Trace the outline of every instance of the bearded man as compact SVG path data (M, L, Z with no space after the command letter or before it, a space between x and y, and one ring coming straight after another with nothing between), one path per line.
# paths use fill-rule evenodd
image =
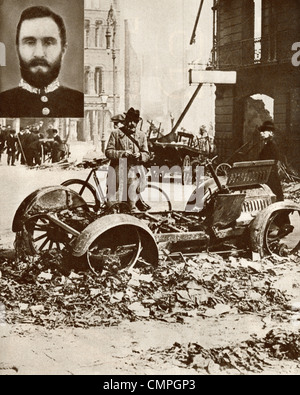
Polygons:
M129 209L133 212L139 209L145 210L150 207L144 207L139 200L139 193L145 189L146 185L146 169L143 165L150 160L150 155L148 150L147 137L143 131L137 130L137 126L141 119L139 110L135 110L134 108L130 108L126 114L124 120L122 116L114 117L111 121L121 123L121 128L115 128L111 133L105 152L106 157L110 160L110 164L107 179L107 185L108 205L111 206L124 202L128 204ZM139 202L139 208L135 205Z
M65 25L63 19L47 7L39 6L35 6L26 9L22 12L20 20L17 26L16 40L16 44L22 78L18 87L5 91L0 94L0 117L37 117L41 118L46 117L73 117L75 118L84 116L84 96L82 92L62 86L60 84L58 79L63 59L67 49L67 38Z

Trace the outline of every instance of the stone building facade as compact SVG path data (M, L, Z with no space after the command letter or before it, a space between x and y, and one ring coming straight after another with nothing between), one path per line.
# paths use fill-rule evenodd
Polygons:
M292 49L293 43L299 41L300 9L298 0L215 0L213 9L215 20L214 44L213 53L214 67L221 70L237 70L237 84L233 86L218 85L216 92L216 137L220 155L224 160L237 148L246 142L251 136L254 141L257 137L257 130L247 130L248 111L250 98L256 95L263 95L273 102L273 119L278 130L277 138L281 145L283 154L294 167L300 170L300 159L299 155L300 145L300 68L292 65L292 57L294 53ZM270 114L265 109L258 119L260 123L269 118Z
M120 97L118 85L120 74L120 27L120 14L118 0L85 0L85 26L84 30L85 56L84 84L85 88L85 107L84 130L82 140L87 141L93 141L95 145L99 145L103 151L109 136L110 124L110 118L114 111L114 100L116 100L116 108L118 109L120 101ZM116 21L115 52L116 57L115 70L114 75L113 66L112 54L108 52L106 38L108 14L112 5L114 12L114 17ZM102 103L101 95L108 95L107 105ZM115 78L115 87L113 86Z

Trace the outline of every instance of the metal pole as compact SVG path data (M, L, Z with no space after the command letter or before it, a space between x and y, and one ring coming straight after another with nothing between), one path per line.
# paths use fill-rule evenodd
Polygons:
M112 51L113 69L113 113L114 111L113 115L116 115L116 52L114 47Z
M105 105L102 104L101 107L101 121L102 127L101 145L102 153L105 154Z
M117 22L114 9L112 5L111 5L107 18L107 25L106 40L107 38L106 48L112 52L113 70L113 115L116 115L117 110L116 107L116 49L115 45L117 26ZM112 46L111 43L111 37L112 39ZM111 30L112 27L112 32Z
M19 138L19 134L17 132L17 138L19 145L21 149L21 154L22 152L25 162L26 165L27 163L27 159L25 154L23 148L22 144Z
M196 33L199 22L200 17L204 1L205 0L201 0L201 3L200 3L196 19L194 27L190 41L190 45L193 45L196 41Z
M183 112L169 134L158 139L159 142L170 142L174 141L174 137L175 133L185 116L189 110L191 106L199 92L203 84L201 82L197 87L193 95L189 101Z

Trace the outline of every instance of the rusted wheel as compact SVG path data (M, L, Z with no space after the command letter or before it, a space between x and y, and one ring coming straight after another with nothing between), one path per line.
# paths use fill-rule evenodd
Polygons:
M293 253L297 252L300 248L300 211L294 211L292 212L288 211L278 211L273 213L268 220L266 227L262 230L264 233L264 249L266 254L275 254L281 256L286 256Z
M223 163L219 164L216 168L216 174L219 176L227 176L228 171L232 168L231 167L228 163Z
M16 240L15 247L19 254L34 255L47 250L55 249L60 250L64 248L69 248L72 239L80 233L91 221L91 213L82 197L70 189L64 186L54 186L50 187L45 187L35 191L25 198L18 208L13 219L12 229L16 234Z
M60 225L60 220L54 216L44 215L36 215L26 221L24 225L23 237L26 237L29 247L31 250L32 254L36 254L44 252L48 250L55 250L60 251L66 248L70 251L73 238L78 236L79 232L73 228L63 223Z

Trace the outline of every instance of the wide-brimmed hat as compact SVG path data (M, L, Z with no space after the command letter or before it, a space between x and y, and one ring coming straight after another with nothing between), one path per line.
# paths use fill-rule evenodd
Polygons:
M120 123L124 122L125 118L125 115L123 114L118 114L114 116L111 119L111 120L113 123L117 123L121 122Z
M271 121L266 121L258 128L260 132L269 131L273 131L274 133L275 129L275 126L273 122Z
M130 108L126 114L125 117L126 121L133 121L137 123L139 122L141 118L140 117L140 111L138 110L133 109L135 108Z

